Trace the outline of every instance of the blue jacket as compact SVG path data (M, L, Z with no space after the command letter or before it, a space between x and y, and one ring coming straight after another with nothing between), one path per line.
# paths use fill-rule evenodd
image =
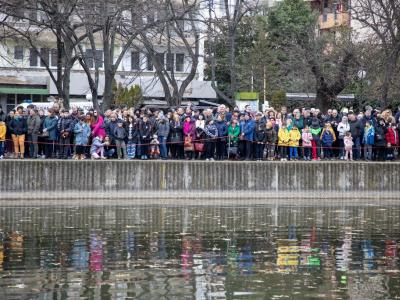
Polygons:
M253 141L253 134L255 126L255 124L254 120L250 119L251 120L246 121L243 126L243 130L242 131L244 134L245 139L249 141Z
M48 139L49 140L54 141L58 139L58 129L57 131L58 120L55 116L53 117L49 117L49 116L45 118L43 125L43 129L46 129L49 134Z
M89 137L91 132L91 130L88 124L85 123L81 124L81 122L79 122L75 125L74 129L75 137L75 144L78 145L87 145L89 141Z
M364 130L363 143L366 145L374 145L375 139L375 131L373 126L371 126L367 129L366 127Z
M218 137L226 137L228 132L228 128L226 122L224 121L215 121L214 123L218 131Z
M333 142L334 142L334 138L332 134L329 130L325 130L322 137L322 141L323 145L332 146Z

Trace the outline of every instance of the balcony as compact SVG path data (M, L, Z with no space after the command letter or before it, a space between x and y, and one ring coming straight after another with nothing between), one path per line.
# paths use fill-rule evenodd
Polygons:
M326 13L319 16L319 26L321 30L327 30L339 27L349 27L350 25L350 14L347 12L337 12L335 13Z

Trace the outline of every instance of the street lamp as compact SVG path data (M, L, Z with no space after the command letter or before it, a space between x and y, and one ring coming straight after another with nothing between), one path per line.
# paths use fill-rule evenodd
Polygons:
M366 77L366 71L364 69L360 69L358 72L358 77L361 81L361 96L360 94L361 102L363 102L364 101L363 96L363 86L364 80Z

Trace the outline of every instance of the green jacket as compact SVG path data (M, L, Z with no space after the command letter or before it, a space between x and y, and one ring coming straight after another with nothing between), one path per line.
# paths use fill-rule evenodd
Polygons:
M238 142L240 133L240 128L237 124L235 128L234 128L230 125L229 124L228 131L228 136L229 136L231 141L234 142Z

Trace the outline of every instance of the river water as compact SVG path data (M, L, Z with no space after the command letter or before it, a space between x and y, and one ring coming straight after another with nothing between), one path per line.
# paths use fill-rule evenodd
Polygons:
M217 205L207 206L138 205L126 206L90 206L74 207L53 205L33 207L0 207L0 299L283 299L400 299L399 249L400 243L400 206L370 205L310 206L274 205L230 206Z

